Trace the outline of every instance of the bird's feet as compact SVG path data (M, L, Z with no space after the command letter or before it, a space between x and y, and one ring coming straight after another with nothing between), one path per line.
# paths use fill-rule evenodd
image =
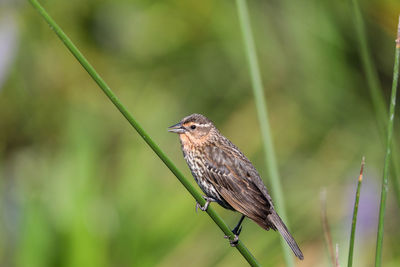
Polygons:
M225 235L224 238L229 239L229 242L232 247L236 247L238 243L239 240L239 236L236 234L234 234L234 239L230 240L229 237L230 236Z
M204 206L201 206L197 201L196 204L196 213L198 209L198 208L203 211L206 211L207 210L210 203L212 202L216 202L216 200L212 198L205 196L202 197L206 200L206 204L205 202Z
M232 231L233 235L234 233L234 238L235 239L231 240L230 241L229 236L225 235L224 238L229 239L230 245L233 247L236 247L238 243L239 239L239 236L242 230L242 227L239 223Z

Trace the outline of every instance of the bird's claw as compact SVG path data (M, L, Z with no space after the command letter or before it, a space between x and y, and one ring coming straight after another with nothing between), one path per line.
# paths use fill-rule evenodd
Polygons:
M206 211L208 207L210 202L206 202L204 206L201 206L197 201L196 204L196 214L198 210L199 209L203 211Z
M225 235L224 238L229 239L229 243L230 243L231 247L236 247L238 244L239 239L238 235L235 234L234 237L235 238L231 240L228 238L230 238L229 236Z
M203 197L206 201L205 205L203 206L201 206L196 200L196 214L198 210L199 209L203 211L206 211L207 210L209 205L211 201L208 197L204 196Z

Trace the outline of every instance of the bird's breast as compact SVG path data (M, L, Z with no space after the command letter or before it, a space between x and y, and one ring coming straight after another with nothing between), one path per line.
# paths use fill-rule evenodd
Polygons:
M221 200L221 198L214 186L210 181L210 177L208 177L208 173L206 171L206 167L203 160L202 159L201 155L198 154L198 151L194 150L189 150L185 151L184 149L184 157L187 163L196 182L205 194L209 197L211 197L217 200Z

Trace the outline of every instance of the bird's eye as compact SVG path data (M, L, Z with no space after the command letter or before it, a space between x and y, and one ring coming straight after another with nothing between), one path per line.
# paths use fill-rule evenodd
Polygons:
M196 129L196 125L192 125L189 127L193 130Z

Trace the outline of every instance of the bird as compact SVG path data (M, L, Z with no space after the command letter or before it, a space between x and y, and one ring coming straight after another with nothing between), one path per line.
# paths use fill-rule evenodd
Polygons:
M300 260L304 259L303 254L298 245L292 236L284 223L275 210L271 197L257 170L250 161L230 140L220 133L212 121L203 115L195 113L185 117L178 123L169 127L168 131L179 135L183 155L196 182L204 193L203 197L206 201L205 206L198 204L195 205L205 212L211 202L216 202L224 208L238 212L242 214L241 218L236 226L232 231L234 235L234 239L230 241L232 246L236 246L239 239L238 237L242 229L241 223L247 217L266 230L272 229L279 232L283 237L293 252Z

